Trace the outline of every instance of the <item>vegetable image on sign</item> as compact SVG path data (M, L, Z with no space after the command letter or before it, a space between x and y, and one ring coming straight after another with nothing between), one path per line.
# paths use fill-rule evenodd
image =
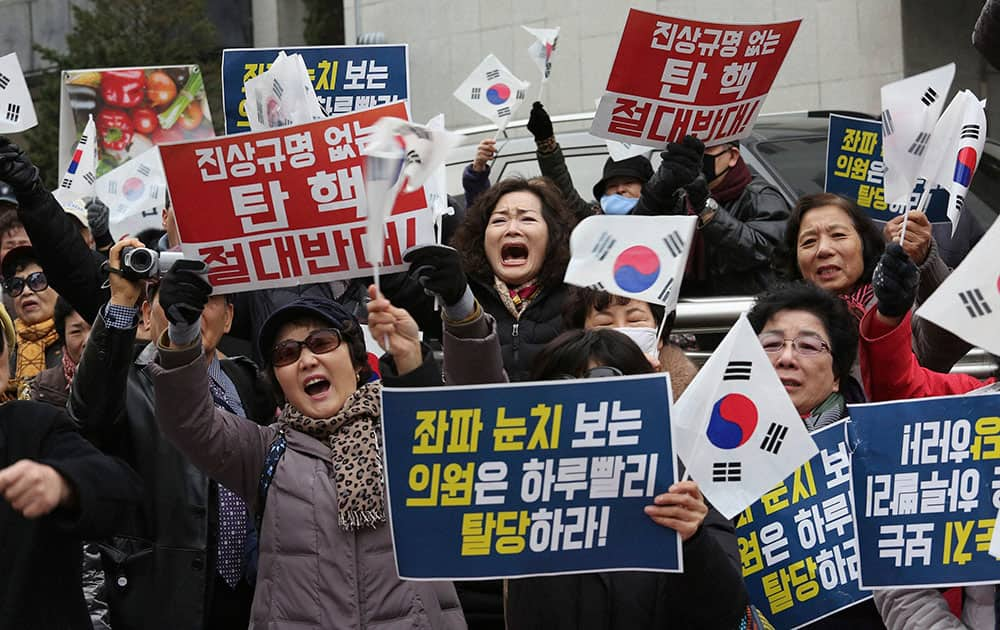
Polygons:
M614 263L614 275L615 281L623 290L634 293L639 293L653 286L659 276L660 268L659 258L653 250L644 246L638 245L626 249L617 257Z

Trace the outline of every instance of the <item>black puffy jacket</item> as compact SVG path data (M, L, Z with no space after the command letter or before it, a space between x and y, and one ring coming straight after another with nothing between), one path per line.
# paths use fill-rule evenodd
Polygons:
M146 352L135 358L134 343L135 329L121 330L106 327L100 316L94 325L71 388L68 410L81 427L82 433L107 453L121 457L135 468L147 487L141 508L119 523L112 544L101 546L113 626L116 630L145 629L203 629L210 605L215 574L214 555L217 507L217 485L190 463L160 431L155 418L153 384L145 366ZM246 358L221 360L222 370L235 384L248 417L264 425L273 419L276 406L268 386L259 379L255 365Z

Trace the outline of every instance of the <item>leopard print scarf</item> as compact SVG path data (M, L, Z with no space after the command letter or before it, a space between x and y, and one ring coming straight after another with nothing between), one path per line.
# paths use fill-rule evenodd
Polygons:
M308 417L290 404L286 404L277 422L305 433L330 446L330 454L335 473L340 527L345 530L355 530L365 526L375 527L385 521L382 462L380 450L380 400L381 382L373 382L362 385L348 397L339 413L330 418L316 419Z

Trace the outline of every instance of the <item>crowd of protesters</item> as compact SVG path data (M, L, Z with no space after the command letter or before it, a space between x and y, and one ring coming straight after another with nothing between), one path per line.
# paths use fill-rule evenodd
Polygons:
M0 137L0 262L6 306L0 314L0 445L0 628L226 629L231 628L754 628L763 624L744 587L734 525L706 502L694 480L661 489L645 512L654 523L678 532L686 560L683 574L620 572L461 583L401 580L393 562L379 435L381 386L417 387L669 372L676 398L698 371L670 335L675 315L657 305L564 284L571 231L591 214L688 215L698 218L682 296L755 295L749 320L809 432L846 417L848 403L962 393L994 384L947 372L970 347L959 338L911 314L948 276L924 214L912 213L901 243L901 219L878 229L853 200L829 194L806 195L789 209L780 193L750 170L736 142L707 147L691 135L668 146L657 169L644 157L608 161L589 201L577 193L544 106L535 102L529 121L543 178L489 180L496 143L485 139L463 177L468 207L446 245L422 246L406 252L410 271L384 281L385 295L357 280L231 295L214 295L201 261L178 260L160 280L137 280L122 270L125 247L178 248L170 207L163 211L164 232L113 240L101 201L62 206L46 189L28 154ZM949 605L938 591L888 591L811 625L816 628L903 628L915 613L935 621L919 627L960 628L971 612ZM362 321L386 352L375 360L365 348Z

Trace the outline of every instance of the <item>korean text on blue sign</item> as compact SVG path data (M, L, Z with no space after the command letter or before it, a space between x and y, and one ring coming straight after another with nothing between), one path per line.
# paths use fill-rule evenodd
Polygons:
M855 200L872 219L888 220L895 216L889 210L885 200L884 186L885 166L883 161L881 127L881 122L831 114L829 120L825 188L826 192L835 193Z
M411 579L470 579L616 570L682 571L680 540L675 531L655 524L642 510L677 480L669 423L670 393L666 374L627 377L478 386L383 390L383 428L391 524L399 576Z
M924 586L930 587L1000 581L1000 562L988 554L1000 498L1000 394L955 396L850 406L857 442L852 458L852 484L861 569L861 583L864 588Z
M844 430L846 421L840 421L812 434L820 452L738 517L737 534L744 579L751 601L778 627L795 629L871 597L869 592L860 591L857 547L852 520L850 493L850 465Z
M228 49L223 51L222 72L223 101L226 134L250 131L245 104L244 82L267 70L282 49L287 54L301 54L321 105L327 116L352 112L409 98L408 65L407 45L374 45L370 46L333 46L247 49Z

